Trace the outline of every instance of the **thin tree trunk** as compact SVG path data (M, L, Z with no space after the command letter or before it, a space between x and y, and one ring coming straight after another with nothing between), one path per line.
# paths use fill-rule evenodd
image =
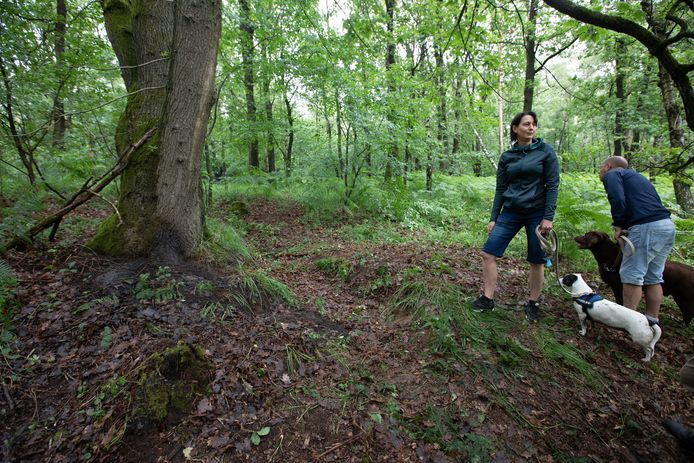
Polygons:
M439 158L439 168L443 173L448 169L449 161L447 157L448 153L446 126L447 125L446 116L447 109L446 102L446 92L444 74L444 67L443 52L435 42L434 47L434 54L436 66L436 83L439 100L437 107L437 135Z
M451 150L451 156L454 160L460 151L462 136L461 132L462 120L461 122L462 112L460 109L460 105L462 100L462 95L461 91L462 83L460 75L457 75L454 84L454 94L455 108L453 113L454 117L453 126L453 140ZM456 69L459 73L459 63L456 61Z
M535 70L536 50L536 40L537 14L539 7L539 0L530 0L528 12L528 28L525 39L525 55L526 59L525 66L524 96L523 111L531 111L533 106L536 69Z
M626 52L626 44L623 38L619 37L616 41L615 66L615 95L617 104L615 112L615 124L614 145L613 156L623 156L624 151L623 149L624 141L626 138L625 129L623 121L624 117L624 111L626 107L626 99L624 87L625 80L624 65L623 59Z
M273 172L276 170L275 147L273 120L273 99L270 93L271 77L269 72L265 72L263 78L263 90L265 101L265 111L267 139L266 142L266 159L268 172ZM263 58L263 62L268 65L267 45L262 47Z
M504 151L505 142L504 131L504 123L503 100L503 82L504 74L503 67L500 65L499 70L497 97L498 125L498 131L499 151L500 153ZM501 43L499 43L498 48L499 58L499 62L503 64L503 49Z
M388 113L387 114L388 120L392 127L395 127L397 123L395 114L394 103L396 87L392 69L395 64L396 56L396 49L394 29L394 20L396 4L396 0L385 0L387 19L387 40L385 64L388 94L390 97ZM396 167L394 165L398 163L399 157L399 150L396 135L391 132L391 136L389 152L389 158L386 164L384 176L386 181L390 181L394 177L401 178L399 166L395 172Z
M53 138L52 143L55 148L63 148L66 128L66 120L64 111L64 102L62 98L62 88L66 79L63 75L64 69L64 59L65 43L67 8L65 0L56 0L56 7L55 38L55 55L58 87L53 102Z
M204 148L204 156L207 179L206 204L206 210L208 210L212 203L212 183L214 174L213 174L211 158L210 151L208 143L205 143Z
M256 132L256 122L257 120L254 85L254 27L252 23L250 7L248 0L239 0L241 13L240 24L241 36L242 64L244 72L244 84L246 100L247 121L249 125L248 129L249 133L248 138L248 162L250 167L256 168L260 168L259 157L259 148L258 138Z
M36 183L36 175L34 171L34 163L33 153L25 144L24 138L16 124L13 108L14 108L14 98L11 80L8 74L4 61L0 54L0 74L2 75L5 92L5 109L7 113L7 120L12 138L14 144L21 161L24 167L31 186L34 187Z
M428 124L427 126L427 131L429 143L429 148L427 151L426 179L425 183L425 187L427 191L433 191L433 161L434 163L433 154L432 143L431 130Z
M287 117L288 127L287 142L286 149L283 155L284 164L286 176L289 177L291 175L292 165L292 157L294 138L294 121L291 103L285 90L284 99Z
M337 169L337 177L341 178L346 175L345 170L345 159L343 159L342 142L342 134L343 136L342 127L341 105L339 95L337 88L335 90L336 119L337 141L337 156L338 160Z

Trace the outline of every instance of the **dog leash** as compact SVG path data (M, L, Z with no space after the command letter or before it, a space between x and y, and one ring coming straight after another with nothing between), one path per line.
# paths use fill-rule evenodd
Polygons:
M546 257L545 267L549 269L554 265L554 272L558 282L560 278L559 273L559 244L558 237L554 229L550 229L547 233L547 236L543 235L540 230L539 224L535 229L535 233L542 249Z
M573 294L565 288L561 283L561 279L559 271L559 242L558 237L554 229L550 229L548 233L548 237L546 237L541 233L539 224L535 230L536 235L540 243L540 245L546 256L546 268L551 268L554 264L554 272L558 286L568 294ZM552 259L554 259L554 263L553 265Z
M617 238L617 243L619 247L619 251L611 267L604 266L609 271L615 271L619 269L621 262L623 256L629 257L635 254L635 247L632 241L627 237L628 233L629 232L625 231Z
M635 247L632 241L627 237L628 233L624 230L617 240L620 247L620 251L624 257L632 257L635 253ZM627 248L629 251L628 253L626 252Z

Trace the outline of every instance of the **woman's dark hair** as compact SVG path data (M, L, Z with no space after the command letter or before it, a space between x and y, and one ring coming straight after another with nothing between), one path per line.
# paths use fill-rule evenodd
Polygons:
M536 113L532 111L524 111L526 112L521 112L515 115L511 122L510 127L510 137L511 143L517 142L517 134L513 131L513 127L519 125L523 117L527 115L531 116L533 119L536 126L538 121Z

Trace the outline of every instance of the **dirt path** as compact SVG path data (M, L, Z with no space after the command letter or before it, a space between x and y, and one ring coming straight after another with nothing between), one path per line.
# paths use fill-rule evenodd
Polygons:
M500 280L500 309L490 314L471 314L467 302L477 294L479 283L476 250L411 241L401 245L350 241L338 226L327 228L310 226L300 208L290 204L255 200L250 206L248 239L258 252L257 267L292 290L298 301L294 306L256 293L249 279L200 265L165 271L150 262L109 260L73 245L13 254L7 257L20 276L22 306L14 320L16 337L0 371L5 385L2 399L2 461L185 461L268 461L297 462L428 461L688 461L659 423L667 416L678 415L694 422L694 401L676 381L676 371L692 349L691 330L678 325L676 312L666 308L665 331L652 364L640 364L640 352L622 333L597 327L584 339L578 338L575 315L562 294L548 292L540 325L529 326L518 308L523 299L524 263L505 258ZM146 358L178 342L200 345L213 364L208 395L191 400L189 412L159 424L128 420ZM144 273L157 290L176 287L177 297L144 299L137 285ZM246 309L237 295L246 294Z

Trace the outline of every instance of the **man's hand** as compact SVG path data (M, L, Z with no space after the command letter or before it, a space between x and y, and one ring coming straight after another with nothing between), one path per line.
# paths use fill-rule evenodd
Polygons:
M624 232L622 228L620 227L615 226L613 227L614 231L614 236L615 240L618 240L621 235L622 237L623 232Z

